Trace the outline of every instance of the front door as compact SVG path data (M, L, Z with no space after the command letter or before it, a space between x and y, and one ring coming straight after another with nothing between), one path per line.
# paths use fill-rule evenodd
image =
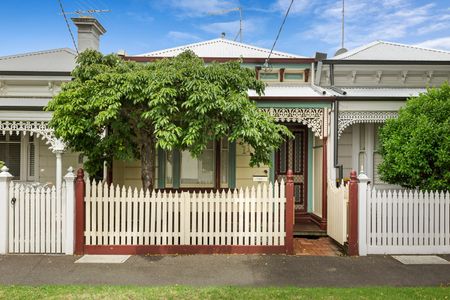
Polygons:
M307 183L307 127L299 125L295 126L289 125L289 128L295 137L284 142L276 153L275 160L275 179L279 180L283 179L286 181L287 170L292 170L294 175L294 186L295 208L295 222L299 223L303 216L305 216L307 212L307 195L306 191Z

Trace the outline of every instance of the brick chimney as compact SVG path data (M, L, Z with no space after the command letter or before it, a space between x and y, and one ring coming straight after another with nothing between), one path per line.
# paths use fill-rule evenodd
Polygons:
M72 18L72 20L78 29L78 51L81 52L87 49L99 50L99 46L100 36L106 32L105 28L100 24L98 20L92 17L88 16L81 16L83 17Z

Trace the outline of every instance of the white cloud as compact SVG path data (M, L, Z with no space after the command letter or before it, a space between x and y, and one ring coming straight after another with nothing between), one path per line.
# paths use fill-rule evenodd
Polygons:
M429 48L445 50L450 51L450 37L442 37L444 38L439 38L427 40L420 43L416 44L416 46Z
M422 5L417 5L408 1L399 0L391 1L385 0L381 1L363 0L347 0L345 3L345 48L351 48L377 40L381 40L402 41L413 34L427 34L441 30L447 27L436 22L449 24L446 21L447 12L437 9L433 3ZM341 1L335 1L329 0L314 8L311 18L315 20L310 27L303 32L297 35L297 39L319 39L323 42L333 46L333 50L339 48L341 40L341 18L342 10Z
M181 41L200 41L201 39L201 38L193 34L187 32L171 31L170 31L167 36L172 39L174 40Z

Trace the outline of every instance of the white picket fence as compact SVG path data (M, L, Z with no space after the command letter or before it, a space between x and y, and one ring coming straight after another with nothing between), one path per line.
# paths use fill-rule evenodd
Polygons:
M116 186L86 182L85 211L86 209L85 232L86 245L269 245L285 245L285 185L282 180L280 183L259 185L255 187L225 192L210 192L200 193L178 192L165 192L153 191L149 193L140 190Z
M368 253L379 254L407 254L450 253L450 196L449 192L445 193L414 191L379 191L372 189L369 193L368 197L367 218L367 231Z
M358 190L359 206L359 255L374 254L450 254L450 192L439 192L395 190L377 190L368 185L369 180L365 174L360 174Z
M63 197L56 197L56 187L44 187L40 186L36 187L26 184L13 182L9 186L10 190L9 194L11 198L9 212L9 253L64 253L65 227L65 219L66 203L65 199L66 191L65 184L62 188L62 193Z
M341 184L340 187L337 187L333 184L331 184L332 180L329 180L327 198L328 201L327 206L327 234L337 242L342 245L347 241L348 217L348 210L349 192L348 185Z
M8 168L4 166L0 171L0 254L16 253L29 254L73 254L74 248L74 225L75 207L74 182L75 176L72 168L69 168L59 194L56 187L48 187L33 183L24 183L12 181L13 176L8 172Z

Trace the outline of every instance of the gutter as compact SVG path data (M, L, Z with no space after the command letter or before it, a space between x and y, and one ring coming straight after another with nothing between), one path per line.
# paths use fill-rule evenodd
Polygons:
M324 60L323 59L323 63L333 65L331 64L352 65L358 65L362 64L367 65L450 65L450 60L444 60L440 61L436 60L429 61L421 60L362 60L340 59L336 60L332 59Z

